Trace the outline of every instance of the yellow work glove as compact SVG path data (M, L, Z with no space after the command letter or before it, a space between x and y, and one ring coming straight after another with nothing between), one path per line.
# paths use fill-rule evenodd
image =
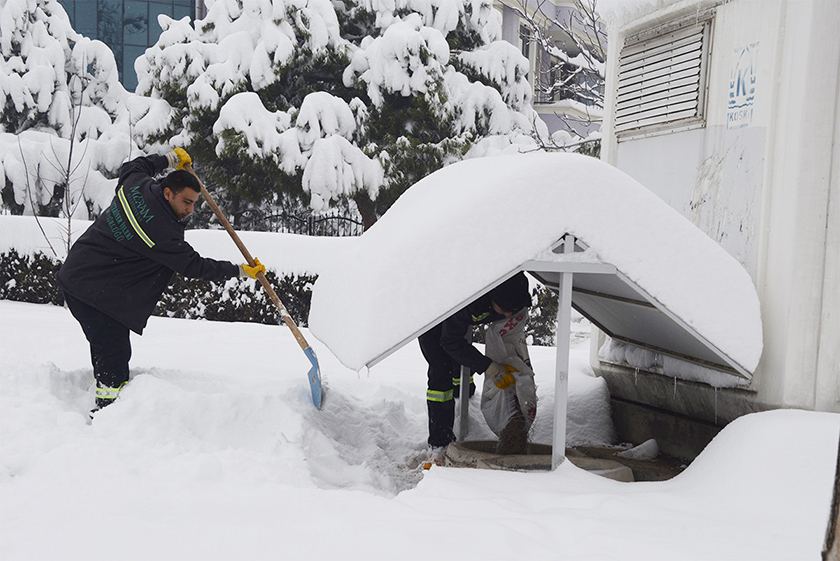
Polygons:
M184 149L179 147L174 149L174 150L166 155L169 163L169 167L178 170L183 170L185 165L192 165L192 161L189 155Z
M515 384L515 379L512 373L519 371L511 365L495 362L494 361L485 373L494 383L497 387L504 390Z
M240 278L244 278L248 277L256 279L258 274L261 273L265 274L266 270L265 266L260 263L259 259L255 258L254 261L256 265L252 266L245 264L240 265Z

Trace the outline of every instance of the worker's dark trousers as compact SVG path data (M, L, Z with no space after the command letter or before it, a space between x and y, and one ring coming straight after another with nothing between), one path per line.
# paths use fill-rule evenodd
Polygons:
M427 402L429 422L429 435L428 444L434 447L445 446L456 440L453 430L455 411L453 376L459 375L460 367L445 351L440 344L440 338L443 328L439 324L418 338L421 350L429 365L428 372Z
M102 385L112 388L118 388L129 380L129 362L131 351L128 328L105 314L70 295L65 292L64 297L71 312L81 326L90 345L91 359L95 379Z

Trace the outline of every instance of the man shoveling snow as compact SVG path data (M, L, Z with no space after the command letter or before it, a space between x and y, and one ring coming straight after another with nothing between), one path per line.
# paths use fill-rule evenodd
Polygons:
M201 257L184 239L186 223L200 194L200 186L196 177L183 169L192 160L184 149L177 148L165 156L157 155L137 158L122 165L115 197L110 205L72 247L58 274L58 279L69 309L80 324L89 343L96 386L96 405L91 414L114 402L123 386L128 382L131 350L128 330L141 334L164 290L176 271L186 277L219 281L235 277L255 277L266 268L257 261L254 267ZM153 178L168 167L175 169L158 183Z

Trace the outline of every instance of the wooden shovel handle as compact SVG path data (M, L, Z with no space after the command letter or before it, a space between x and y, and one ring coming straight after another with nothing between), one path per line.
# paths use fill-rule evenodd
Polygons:
M201 193L216 216L236 245L249 265L254 266L255 262L252 256L232 226L207 190L205 186L195 172L190 164L185 164L184 169L196 177L201 189ZM300 347L304 350L309 349L309 345L285 307L267 280L264 274L260 272L257 277L263 287L279 311L282 319L291 330Z

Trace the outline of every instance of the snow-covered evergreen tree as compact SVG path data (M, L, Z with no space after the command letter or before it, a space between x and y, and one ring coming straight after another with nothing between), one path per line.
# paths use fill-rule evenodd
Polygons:
M153 107L165 113L168 109L162 102L130 95L120 84L113 54L105 44L79 35L72 29L68 16L57 0L0 0L0 94L4 100L0 110L0 175L5 179L2 188L3 205L15 213L21 213L84 218L110 204L115 184L113 180L122 162L140 151L131 138L130 117L132 110L139 116L148 114ZM147 119L139 128L151 124L153 119Z
M173 113L145 142L186 145L210 182L222 186L216 193L242 227L250 212L306 202L315 212L349 204L356 206L368 226L412 183L452 161L535 144L532 137L546 132L530 105L531 94L526 78L527 62L513 45L499 41L501 19L489 0L214 0L205 18L194 23L158 17L164 30L158 42L138 62L138 93L167 101Z

